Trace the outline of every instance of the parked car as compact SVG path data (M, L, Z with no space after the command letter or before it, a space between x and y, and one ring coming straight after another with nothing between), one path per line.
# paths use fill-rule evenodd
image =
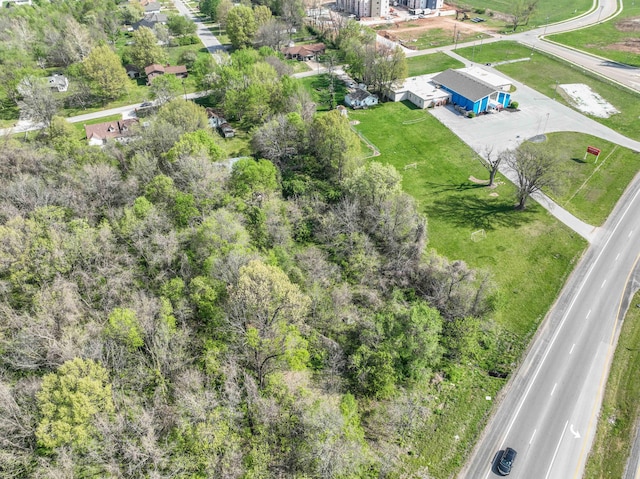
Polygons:
M499 473L505 476L510 474L513 464L518 453L513 449L507 446L500 457L499 462L497 468Z

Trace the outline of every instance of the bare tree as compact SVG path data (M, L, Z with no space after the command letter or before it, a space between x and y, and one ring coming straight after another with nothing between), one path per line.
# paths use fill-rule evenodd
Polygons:
M495 175L497 174L500 165L503 161L505 157L504 153L501 152L500 154L494 155L494 146L487 146L484 151L483 154L478 156L478 160L482 165L489 173L489 180L488 187L493 187L495 182Z
M517 193L516 192L518 202L516 208L520 210L525 209L527 200L531 195L545 188L555 191L559 188L561 183L560 172L560 164L558 158L541 145L525 142L516 149L508 150L504 152L505 162L517 175L516 181Z
M26 76L20 83L18 87L18 91L22 97L21 107L22 113L25 117L38 124L43 124L48 127L59 109L60 105L53 92L44 82L32 76Z

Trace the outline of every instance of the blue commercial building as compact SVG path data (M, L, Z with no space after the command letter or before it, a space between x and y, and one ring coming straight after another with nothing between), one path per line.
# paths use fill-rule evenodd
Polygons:
M432 82L451 94L451 102L477 114L493 110L499 110L508 106L511 100L510 93L499 89L492 85L464 71L448 69L432 78Z

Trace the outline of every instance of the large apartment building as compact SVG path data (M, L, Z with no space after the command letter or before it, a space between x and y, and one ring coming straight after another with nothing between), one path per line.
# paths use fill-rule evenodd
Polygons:
M371 17L375 18L388 16L390 12L389 8L390 8L389 0L337 0L337 9L355 15L358 17Z

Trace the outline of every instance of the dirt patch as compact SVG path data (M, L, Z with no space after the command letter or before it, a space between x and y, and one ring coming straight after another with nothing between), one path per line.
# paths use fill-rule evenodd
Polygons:
M416 19L405 22L399 22L389 26L386 30L379 30L378 34L393 41L399 42L403 43L406 47L411 48L411 43L430 31L435 30L440 30L440 35L448 38L447 44L452 43L454 39L454 33L459 36L460 41L466 38L478 35L480 33L490 34L495 32L485 26L468 22L462 22L450 17L434 17L423 19ZM432 46L437 46L441 42L436 40Z
M602 118L607 118L613 114L620 113L617 109L595 92L587 85L583 84L561 84L557 86L570 98L570 102L579 110L590 115Z
M640 38L632 38L624 40L623 42L613 43L606 48L614 50L626 52L634 54L640 54Z
M488 180L484 180L478 179L473 176L470 176L469 179L472 183L479 184L485 184L485 186L488 182Z
M615 27L618 30L624 32L640 32L640 17L632 17L616 22Z

